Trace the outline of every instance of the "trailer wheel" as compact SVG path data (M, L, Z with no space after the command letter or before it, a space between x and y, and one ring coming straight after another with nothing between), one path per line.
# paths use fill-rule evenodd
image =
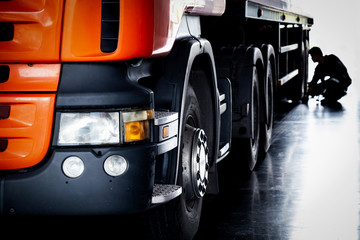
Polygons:
M252 102L251 106L253 115L253 137L249 139L244 139L244 148L245 152L244 153L247 160L248 166L250 171L251 171L255 168L258 158L259 153L260 135L260 106L259 83L259 78L258 71L256 67L254 67L253 80L253 85L252 92L253 90L252 98Z
M264 115L263 116L261 127L261 150L260 154L264 157L270 146L272 134L274 118L274 81L276 77L274 76L275 70L274 61L272 61L272 57L275 58L273 47L270 45L263 45L262 50L264 62L265 69L264 70L264 82L263 86L261 90L264 95L263 105L264 103L263 111Z
M226 77L230 79L232 87L232 145L230 154L237 158L240 156L239 167L252 171L257 163L260 146L260 125L262 118L261 112L264 104L261 104L260 91L260 80L263 84L263 59L262 54L259 48L252 46L245 46L241 45L237 47L223 47L217 57L217 63L218 77L222 78Z
M264 135L263 142L263 150L266 154L270 146L271 139L273 127L273 118L274 112L273 108L274 108L273 86L272 67L270 63L269 63L266 77L265 82L266 80L267 89L265 89L267 97L267 107L268 111L266 114L266 122L263 126Z
M259 84L259 79L257 70L254 66L253 81L252 94L251 105L250 107L253 114L253 138L232 138L232 149L231 154L236 158L241 158L241 160L238 166L246 171L252 171L255 167L257 163L259 158L260 148L260 132L261 128L260 119L260 107Z

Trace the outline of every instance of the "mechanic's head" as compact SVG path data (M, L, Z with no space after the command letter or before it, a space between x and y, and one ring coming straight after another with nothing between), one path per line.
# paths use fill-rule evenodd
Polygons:
M323 58L323 54L320 48L318 47L314 47L309 50L309 54L311 55L313 62L323 62L324 56Z

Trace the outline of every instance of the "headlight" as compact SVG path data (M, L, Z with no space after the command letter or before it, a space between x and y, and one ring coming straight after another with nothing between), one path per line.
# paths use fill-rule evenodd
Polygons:
M58 141L58 146L79 145L91 145L112 144L116 144L120 143L119 118L119 112L92 112L90 113L61 113L60 118L60 125Z
M150 138L150 125L149 120L154 118L154 110L135 110L133 111L105 112L75 113L60 113L60 120L59 135L57 141L58 146L96 145L113 144L128 143L142 140Z

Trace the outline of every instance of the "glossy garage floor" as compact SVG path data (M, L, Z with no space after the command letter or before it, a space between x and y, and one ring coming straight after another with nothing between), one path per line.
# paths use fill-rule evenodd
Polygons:
M276 116L272 145L266 157L252 173L234 170L234 165L239 156L234 155L220 163L220 195L207 199L199 233L195 239L237 239L299 239L304 240L359 239L359 144L359 126L360 121L358 99L355 93L350 93L341 100L339 105L334 107L324 107L315 99L310 99L308 105L302 104L281 109Z

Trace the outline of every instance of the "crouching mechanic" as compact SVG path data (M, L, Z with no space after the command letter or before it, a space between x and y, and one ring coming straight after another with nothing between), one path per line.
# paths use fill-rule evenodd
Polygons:
M311 82L309 83L308 94L312 96L323 95L324 99L320 102L325 105L330 105L335 103L341 98L347 94L347 90L352 81L347 71L347 69L337 56L332 54L323 56L322 50L318 47L312 47L309 51L313 61L318 63L317 67L315 68L315 72ZM326 80L325 77L329 77Z

